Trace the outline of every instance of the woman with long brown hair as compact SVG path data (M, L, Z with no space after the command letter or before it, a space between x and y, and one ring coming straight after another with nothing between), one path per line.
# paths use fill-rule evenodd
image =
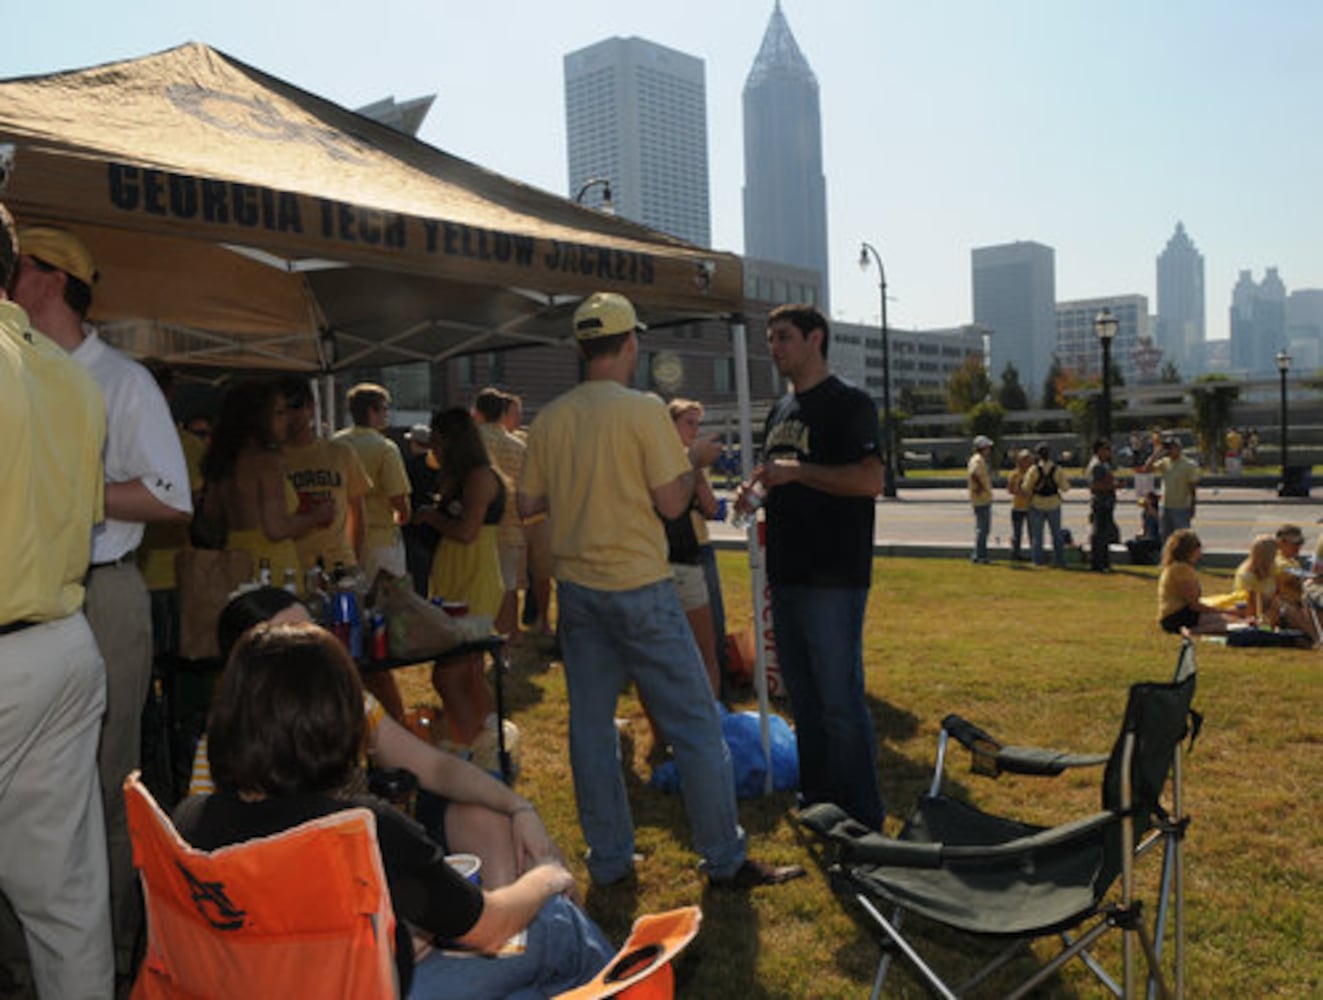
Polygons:
M473 418L467 410L457 407L438 411L432 418L430 447L439 467L437 503L414 512L414 520L436 530L441 538L433 559L430 583L431 596L467 604L469 613L496 617L505 593L500 569L496 534L505 503L511 501L506 483L490 461ZM433 669L433 684L443 700L452 740L461 745L471 745L487 725L495 726L494 699L482 672L482 658L478 656L457 665L453 660Z

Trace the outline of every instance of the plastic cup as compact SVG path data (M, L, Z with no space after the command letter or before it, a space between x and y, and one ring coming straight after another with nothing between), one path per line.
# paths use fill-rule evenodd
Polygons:
M468 853L447 854L445 861L460 875L476 886L481 886L481 859L476 855Z

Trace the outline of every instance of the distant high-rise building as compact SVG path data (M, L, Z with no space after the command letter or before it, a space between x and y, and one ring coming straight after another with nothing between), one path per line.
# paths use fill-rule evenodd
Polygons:
M1111 348L1112 364L1128 385L1141 381L1141 374L1149 368L1147 361L1149 320L1147 297L1133 294L1056 303L1057 346L1056 353L1063 367L1089 378L1101 378L1101 345L1098 340L1095 324L1098 313L1108 308L1117 321L1117 329Z
M826 184L823 172L819 92L816 78L793 36L777 1L743 92L745 180L744 195L744 253L748 256L816 270L822 276L820 309L829 314Z
M1298 289L1289 293L1286 303L1286 330L1292 356L1296 359L1292 366L1305 370L1318 368L1323 355L1323 289Z
M991 355L990 378L999 380L1007 362L1014 364L1022 384L1035 402L1040 397L1056 345L1055 286L1054 248L1031 241L1018 241L1013 243L972 249L972 279L974 322L990 331Z
M1251 375L1276 374L1275 357L1278 351L1288 346L1286 327L1286 291L1276 267L1268 267L1261 283L1254 282L1250 269L1242 270L1233 289L1230 313L1230 363L1233 371Z
M637 38L613 37L564 56L569 195L574 198L588 180L602 178L609 182L614 210L623 216L701 246L710 246L709 190L704 63L698 58ZM584 193L584 203L601 206L604 187L597 185Z
M1178 221L1175 231L1156 261L1157 318L1156 341L1168 360L1174 362L1183 377L1190 378L1204 371L1204 345L1206 338L1205 309L1204 259L1187 234L1182 223Z

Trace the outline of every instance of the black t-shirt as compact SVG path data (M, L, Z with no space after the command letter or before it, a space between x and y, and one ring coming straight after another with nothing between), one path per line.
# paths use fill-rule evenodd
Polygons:
M767 497L768 580L773 585L802 585L826 587L867 588L871 581L875 501L872 497L838 497L794 483L772 488ZM805 392L788 394L774 405L766 422L763 450L764 461L791 456L802 462L828 466L847 465L879 454L880 432L876 407L866 393L833 375Z
M424 834L423 828L389 805L365 795L342 800L321 794L296 794L247 803L231 792L219 792L183 800L175 811L174 821L181 836L194 847L208 851L281 832L308 821L356 806L370 808L376 816L378 840L396 921L396 959L403 996L407 994L413 971L413 950L407 923L444 939L456 939L471 930L483 910L482 891L453 870L445 861L443 851Z

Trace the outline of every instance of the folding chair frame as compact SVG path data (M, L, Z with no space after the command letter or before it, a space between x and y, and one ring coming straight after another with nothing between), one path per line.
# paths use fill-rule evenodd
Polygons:
M1147 999L1184 997L1184 877L1182 843L1189 820L1184 811L1181 736L1172 743L1167 784L1170 788L1170 811L1157 802L1161 787L1153 791L1153 803L1138 805L1150 827L1137 833L1134 776L1137 735L1128 707L1126 725L1111 755L1077 755L1025 747L1005 747L979 728L952 714L943 720L933 774L925 802L940 798L950 740L954 738L971 752L973 772L993 776L1006 772L1035 776L1056 776L1068 769L1108 765L1108 779L1116 778L1116 806L1080 820L1007 842L983 845L917 844L869 833L833 805L808 807L801 816L806 825L838 846L843 860L831 869L859 888L853 899L887 937L870 996L879 998L894 955L904 955L936 995L954 1000L981 984L1015 955L1025 942L1054 933L1060 937L1062 950L1006 996L1021 998L1077 956L1113 995L1138 998L1137 944L1147 966L1144 986ZM1008 936L1011 942L965 982L952 988L900 933L907 906L896 905L889 917L878 908L863 881L849 871L850 861L902 868L936 868L944 861L977 862L1025 856L1046 846L1059 846L1099 832L1118 841L1120 899L1107 901L1110 885L1101 885L1094 906L1065 929L1028 931ZM1136 890L1136 860L1160 847L1163 861L1158 883L1158 903L1151 930ZM1112 928L1122 931L1122 980L1118 983L1089 949ZM1193 681L1195 669L1192 644L1187 636L1182 646L1174 686ZM1163 948L1169 921L1172 925L1171 983L1164 973ZM1201 720L1187 705L1192 743Z

